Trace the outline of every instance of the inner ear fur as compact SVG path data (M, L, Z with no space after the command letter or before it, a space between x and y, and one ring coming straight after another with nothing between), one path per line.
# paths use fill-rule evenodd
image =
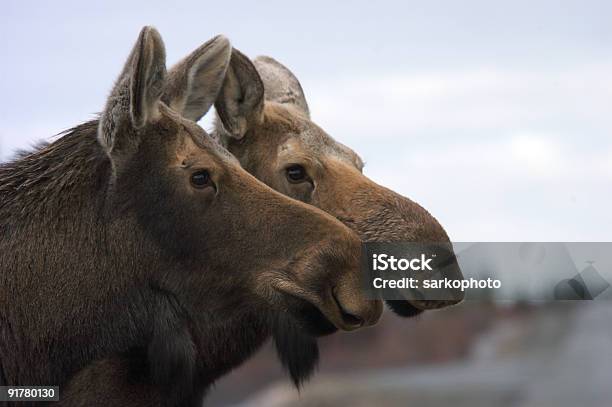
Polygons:
M155 28L147 26L143 28L112 90L100 119L98 134L99 141L111 157L122 152L127 147L137 142L135 134L159 114L159 102L165 81L166 71L165 62L166 58L164 45L160 35Z
M229 66L232 48L228 39L223 36L217 36L205 43L176 65L169 71L162 99L165 103L184 117L197 122L205 115L213 104L219 93Z
M232 138L241 139L248 130L263 120L264 94L264 85L255 67L249 58L234 48L232 53L228 70L220 93L215 103L217 114L227 135Z

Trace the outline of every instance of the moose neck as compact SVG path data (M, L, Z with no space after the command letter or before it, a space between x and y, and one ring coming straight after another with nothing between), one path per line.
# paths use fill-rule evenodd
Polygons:
M0 280L3 286L0 298L0 324L4 328L0 336L0 359L8 382L21 384L60 383L88 362L110 352L120 352L143 341L146 334L146 325L152 317L141 312L148 309L150 299L137 283L143 279L147 263L141 260L132 262L136 247L146 247L127 218L118 223L109 219L105 211L107 190L111 173L109 161L96 139L97 121L91 121L70 130L58 140L0 166ZM36 367L23 370L22 366Z

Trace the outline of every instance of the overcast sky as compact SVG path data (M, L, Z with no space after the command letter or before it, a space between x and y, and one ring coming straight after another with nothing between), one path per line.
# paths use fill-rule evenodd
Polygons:
M207 2L105 1L103 6L85 1L3 1L0 17L0 93L0 159L5 160L15 151L93 117L104 106L105 98L143 24L156 26L164 38L170 65L214 35L224 33L235 46L252 57L263 54L273 56L291 68L302 82L312 111L312 118L335 138L358 151L367 163L365 174L422 204L443 223L453 241L612 241L612 1L503 1L342 2L320 1L296 2Z

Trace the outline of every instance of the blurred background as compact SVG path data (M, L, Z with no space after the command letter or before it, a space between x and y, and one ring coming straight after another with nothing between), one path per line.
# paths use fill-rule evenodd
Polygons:
M238 49L253 57L263 54L273 56L294 71L304 87L314 120L336 139L353 148L366 160L365 173L376 181L416 200L441 221L453 241L611 241L612 227L612 114L612 3L605 1L491 1L304 2L108 1L104 2L3 0L0 15L0 52L2 63L0 112L0 162L9 159L15 152L96 116L142 25L156 25L165 40L170 65L214 35L224 33ZM399 320L388 312L379 326L357 334L340 334L321 340L322 361L319 374L298 394L290 385L269 348L218 384L209 397L208 405L278 406L403 405L440 406L612 406L611 382L612 308L609 301L554 303L492 300L466 303L450 310L428 313L412 321ZM201 124L210 127L210 113Z

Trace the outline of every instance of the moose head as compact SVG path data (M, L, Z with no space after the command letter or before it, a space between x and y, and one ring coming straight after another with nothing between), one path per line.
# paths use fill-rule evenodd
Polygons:
M322 209L331 214L355 231L364 242L410 242L451 244L446 232L436 219L417 203L372 181L363 174L363 161L353 150L335 140L311 120L308 105L300 83L290 70L271 57L258 57L253 61L234 48L224 84L216 104L218 116L215 127L215 134L247 171L279 192ZM407 301L387 301L388 305L399 315L410 317L428 309L442 308L458 302L411 299ZM455 260L456 275L461 275Z
M143 28L98 120L75 127L54 142L0 166L0 278L4 283L0 289L0 359L4 382L10 385L55 384L62 386L69 378L95 360L144 348L171 368L152 375L171 375L178 369L204 387L248 357L267 338L278 314L312 335L326 334L337 329L351 330L376 323L381 313L381 302L366 299L360 288L359 270L360 240L352 231L327 213L278 193L245 171L237 160L194 123L210 109L223 83L231 56L231 46L223 36L207 42L167 75L163 42L155 28Z

